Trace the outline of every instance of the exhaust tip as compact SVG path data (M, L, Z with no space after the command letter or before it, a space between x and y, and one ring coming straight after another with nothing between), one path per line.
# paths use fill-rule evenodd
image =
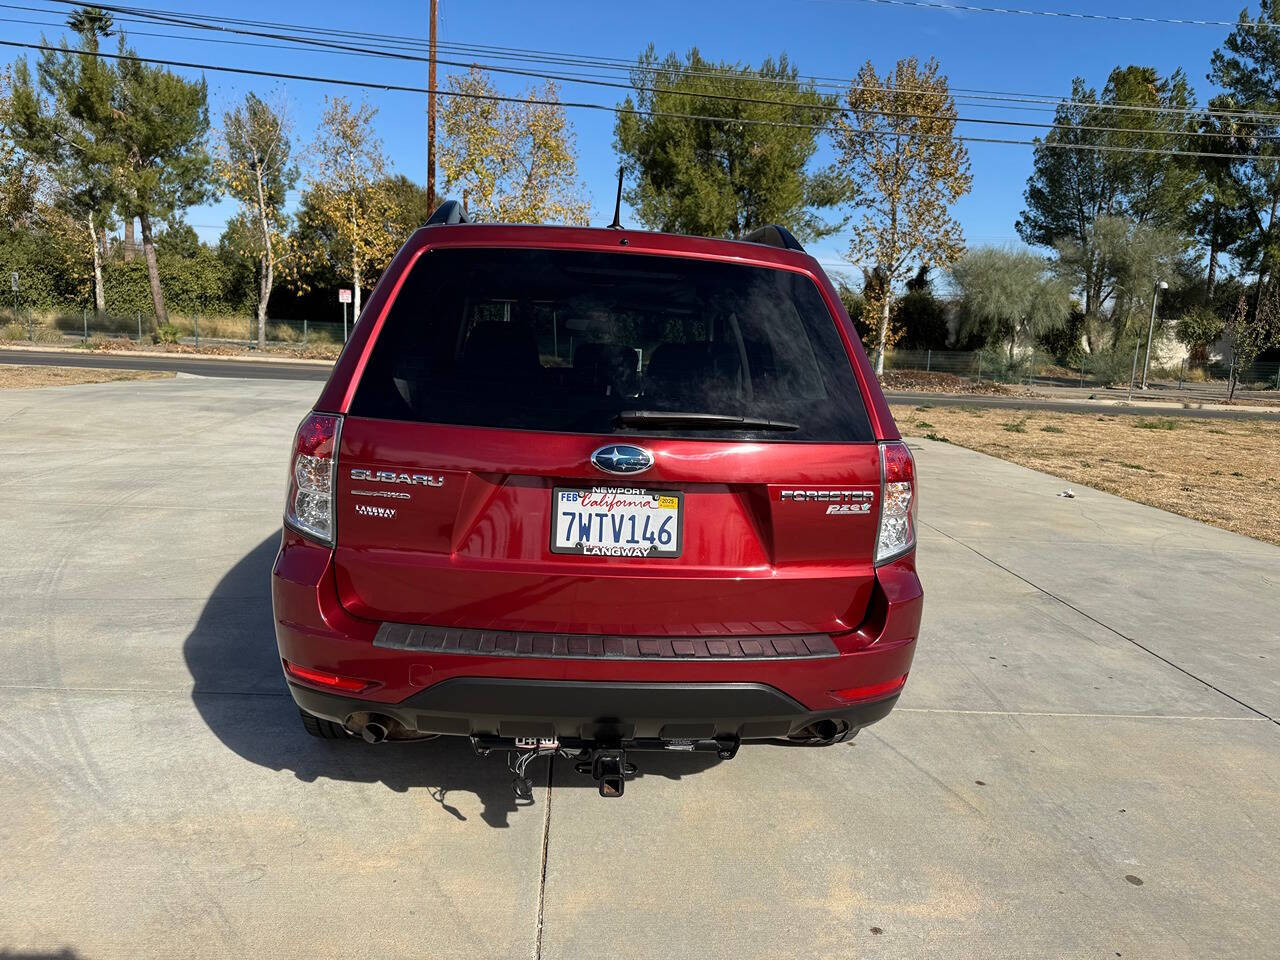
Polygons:
M371 721L364 724L360 732L362 739L371 744L375 744L383 742L388 738L388 728L382 724L375 721Z

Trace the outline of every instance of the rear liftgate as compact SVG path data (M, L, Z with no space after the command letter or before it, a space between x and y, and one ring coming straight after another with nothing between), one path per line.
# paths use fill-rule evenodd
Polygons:
M574 761L577 773L588 775L596 782L600 797L613 798L623 796L626 779L638 773L638 767L627 759L629 753L664 751L714 753L722 761L735 757L739 747L739 738L693 739L677 739L585 740L574 738L557 739L489 736L471 736L472 746L478 756L484 757L497 752L506 753L508 767L513 774L512 789L518 798L531 800L533 796L533 782L527 775L528 768L535 758L560 756Z

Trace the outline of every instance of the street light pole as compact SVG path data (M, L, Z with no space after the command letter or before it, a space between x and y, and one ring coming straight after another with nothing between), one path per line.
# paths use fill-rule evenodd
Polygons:
M1158 298L1160 291L1168 289L1168 283L1162 280L1156 283L1153 292L1153 299L1144 364L1144 371L1141 386L1142 391L1148 389L1148 380L1151 350Z

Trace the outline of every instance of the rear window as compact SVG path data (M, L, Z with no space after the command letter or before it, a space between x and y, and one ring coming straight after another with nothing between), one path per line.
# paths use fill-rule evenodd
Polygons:
M811 278L788 271L662 256L526 249L462 249L429 251L419 258L395 299L356 392L351 413L372 418L569 433L865 443L873 438L855 377L834 322Z

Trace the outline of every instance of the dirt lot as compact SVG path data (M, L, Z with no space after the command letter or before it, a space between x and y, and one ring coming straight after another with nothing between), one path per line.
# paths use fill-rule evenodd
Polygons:
M927 404L892 407L902 433L956 444L1265 541L1280 543L1280 423L1266 420L1229 421L1011 411L965 407L936 408Z
M50 386L148 379L168 379L174 376L173 372L160 371L116 370L34 365L0 365L0 389L26 389Z

